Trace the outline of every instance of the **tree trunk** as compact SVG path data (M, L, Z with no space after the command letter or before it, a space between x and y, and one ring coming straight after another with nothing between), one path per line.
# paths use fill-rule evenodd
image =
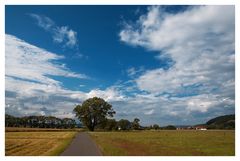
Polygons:
M93 131L94 131L94 128L91 128L88 130Z
M87 128L91 131L94 131L94 127L92 126L91 126Z

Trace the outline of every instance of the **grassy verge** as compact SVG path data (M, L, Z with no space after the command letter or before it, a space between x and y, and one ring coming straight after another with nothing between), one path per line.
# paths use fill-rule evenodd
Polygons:
M90 132L91 137L93 138L100 148L103 154L109 156L148 156L231 156L235 155L235 131L194 131L166 131L162 130L160 131L152 131L130 132Z
M74 136L69 138L62 141L61 145L57 146L56 148L51 151L49 151L47 155L52 156L58 156L69 146L73 139L76 135L76 134L75 132Z

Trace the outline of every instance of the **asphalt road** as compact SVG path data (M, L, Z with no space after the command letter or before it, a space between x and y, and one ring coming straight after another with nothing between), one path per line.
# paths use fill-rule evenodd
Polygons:
M79 132L73 140L71 144L65 150L60 156L100 156L102 155L100 151L97 146L86 132Z

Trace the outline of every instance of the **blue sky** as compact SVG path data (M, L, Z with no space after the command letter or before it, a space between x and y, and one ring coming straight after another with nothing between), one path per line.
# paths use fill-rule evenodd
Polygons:
M72 110L75 104L79 103L88 98L95 96L102 97L112 104L117 113L116 119L125 118L132 120L136 117L140 118L142 124L146 125L157 123L161 125L172 124L190 124L204 122L215 116L234 113L235 109L234 105L235 99L234 90L235 86L234 73L235 68L234 59L235 52L234 48L234 6L229 6L6 6L6 112L17 116L26 115L54 115L60 117L73 117ZM222 9L226 10L225 14L221 13Z

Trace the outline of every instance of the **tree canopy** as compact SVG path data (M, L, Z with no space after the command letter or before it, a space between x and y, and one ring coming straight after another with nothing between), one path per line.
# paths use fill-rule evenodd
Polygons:
M114 117L112 116L116 113L115 112L112 107L113 106L104 100L104 99L96 97L94 97L86 100L81 104L83 105L77 105L73 110L76 116L90 131L94 131L94 128L98 125L102 125L100 124L105 123L107 118Z

